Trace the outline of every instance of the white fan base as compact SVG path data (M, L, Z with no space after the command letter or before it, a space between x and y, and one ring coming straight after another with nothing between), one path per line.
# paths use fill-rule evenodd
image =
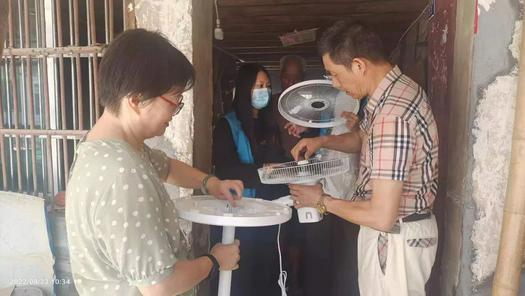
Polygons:
M210 196L194 196L194 197L179 199L175 201L175 206L180 217L192 222L211 225L223 226L222 244L230 244L234 242L236 226L245 227L267 226L281 224L287 222L291 217L291 209L284 205L260 199L251 198L247 198L237 201L238 208L230 208L227 201L218 200ZM219 277L218 296L229 296L231 288L232 271L220 271Z

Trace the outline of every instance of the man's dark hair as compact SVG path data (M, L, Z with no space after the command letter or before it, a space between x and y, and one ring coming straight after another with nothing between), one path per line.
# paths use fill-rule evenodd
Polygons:
M138 96L142 102L179 88L184 91L192 87L194 82L195 76L193 67L186 57L159 33L140 29L126 30L112 41L105 52L100 65L98 85L101 105L109 109L112 113L118 114L122 98L126 96Z
M335 63L350 67L354 58L364 58L374 63L387 61L387 59L382 41L378 35L364 24L357 22L339 21L325 31L320 39L318 43L318 49L321 56L328 54L331 60Z

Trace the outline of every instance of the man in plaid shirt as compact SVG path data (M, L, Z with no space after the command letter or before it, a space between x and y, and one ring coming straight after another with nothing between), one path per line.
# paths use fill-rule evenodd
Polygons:
M398 67L390 64L383 50L383 46L379 37L362 24L339 22L324 32L319 42L319 48L325 68L332 78L333 85L356 99L368 98L363 120L348 133L337 136L326 136L302 140L291 150L294 158L308 158L320 148L326 148L351 153L361 152L360 171L356 190L351 201L342 200L324 193L322 186L289 185L296 207L317 207L321 213L332 213L354 223L361 225L358 241L358 255L359 283L361 295L425 295L425 284L429 277L435 258L438 234L436 222L431 210L437 191L438 169L438 137L436 124L426 94L420 86L402 73ZM344 113L349 126L353 126L357 118L355 114Z

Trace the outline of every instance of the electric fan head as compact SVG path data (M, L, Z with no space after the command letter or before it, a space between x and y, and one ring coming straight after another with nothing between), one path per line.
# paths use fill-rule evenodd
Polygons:
M340 157L332 158L328 158L320 154L313 158L306 160L288 162L265 167L258 169L259 176L262 183L267 184L306 184L318 181L320 179L344 173L348 171L350 166L349 160L349 156L342 153L340 153Z
M359 102L345 93L333 87L331 81L327 80L308 80L294 85L283 92L279 98L278 109L281 115L287 120L301 126L315 128L329 128L344 124L347 121L340 115L344 111L357 113L359 109Z

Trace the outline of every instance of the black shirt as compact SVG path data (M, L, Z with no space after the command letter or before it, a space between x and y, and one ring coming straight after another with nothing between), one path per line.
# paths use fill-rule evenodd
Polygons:
M271 200L288 194L287 185L266 185L261 183L259 177L257 170L267 163L277 163L289 161L289 159L284 156L284 152L279 145L263 141L257 144L257 149L252 148L252 152L255 162L254 164L244 164L240 161L229 124L225 118L221 118L217 123L213 132L213 137L212 160L215 170L215 175L222 179L235 179L243 181L245 188L256 188L256 197Z

